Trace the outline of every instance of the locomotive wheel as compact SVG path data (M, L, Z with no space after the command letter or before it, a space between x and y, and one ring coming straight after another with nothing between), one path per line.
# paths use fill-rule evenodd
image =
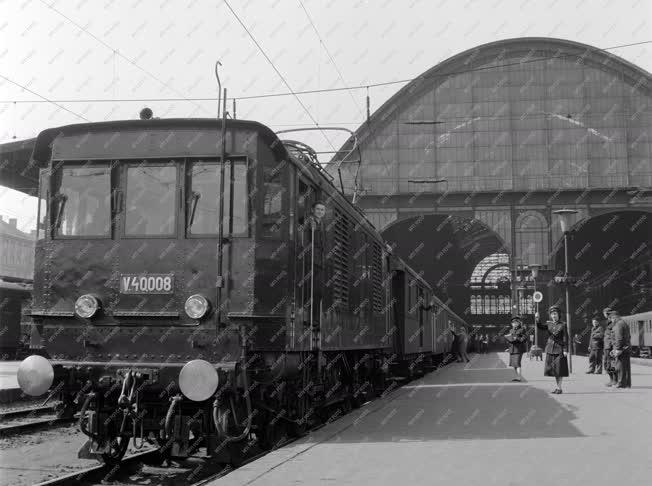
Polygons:
M159 448L152 456L148 456L142 461L146 464L150 466L159 466L163 465L167 461L168 466L170 464L171 448L165 439L157 438L156 443Z
M288 426L288 431L289 435L296 438L301 437L305 435L307 431L307 425L305 420L301 423L294 422Z
M272 450L278 448L282 440L288 437L288 430L283 422L279 420L275 424L270 424L261 431L261 434L258 440L261 447L266 450Z
M104 464L111 465L116 465L120 463L126 452L129 444L130 437L122 436L121 437L117 437L111 440L110 445L109 451L101 454L101 460Z

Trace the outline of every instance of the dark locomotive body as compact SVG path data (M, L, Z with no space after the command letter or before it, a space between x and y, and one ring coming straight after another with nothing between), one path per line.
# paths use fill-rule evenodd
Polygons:
M223 146L221 121L168 119L97 123L48 130L39 134L32 159L41 166L41 208L35 267L32 339L48 352L54 375L54 390L64 397L65 414L82 407L82 429L90 437L90 451L109 460L120 459L130 438L157 442L168 455L183 456L204 445L211 454L227 452L253 436L267 448L287 433L299 433L308 425L354 406L382 389L391 367L416 372L446 350L445 326L449 319L460 320L434 298L433 290L389 250L371 223L334 187L322 169L288 152L273 132L259 123L228 119ZM313 202L323 200L329 210L325 224L325 251L319 256L306 229ZM219 240L219 194L222 152L225 156L223 239ZM216 385L193 365L199 362L217 370ZM324 263L319 282L314 281L313 264L317 257ZM315 292L321 296L319 309L311 312ZM206 311L201 317L190 317L197 309ZM217 263L220 252L223 258L221 273Z

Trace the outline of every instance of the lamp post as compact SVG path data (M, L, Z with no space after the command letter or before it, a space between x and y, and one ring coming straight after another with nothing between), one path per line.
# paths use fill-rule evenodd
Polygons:
M568 242L567 237L570 224L570 216L579 212L573 209L562 209L552 212L560 217L560 223L564 241L564 261L565 265L564 282L565 286L566 308L567 327L568 345L568 358L569 372L572 373L572 348L571 321L570 310L569 293L568 256Z
M534 292L537 292L537 279L539 270L542 265L536 264L530 264L529 266L531 274L533 280ZM534 332L534 346L538 349L538 330L535 321ZM539 308L538 302L535 302L535 313L538 314Z

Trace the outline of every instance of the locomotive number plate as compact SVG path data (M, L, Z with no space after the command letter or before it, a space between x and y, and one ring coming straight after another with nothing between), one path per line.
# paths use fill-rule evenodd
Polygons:
M174 275L168 274L120 274L120 293L125 294L172 294L174 290Z

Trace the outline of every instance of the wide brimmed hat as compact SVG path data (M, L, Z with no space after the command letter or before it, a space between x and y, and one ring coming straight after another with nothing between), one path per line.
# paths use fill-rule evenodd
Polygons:
M612 312L612 308L610 307L605 307L602 312L608 314L611 312Z
M552 313L554 311L561 315L561 310L559 306L557 305L553 305L549 307L548 312L548 313Z
M523 322L522 317L520 315L516 315L511 317L510 323L515 321L520 323L522 324Z

